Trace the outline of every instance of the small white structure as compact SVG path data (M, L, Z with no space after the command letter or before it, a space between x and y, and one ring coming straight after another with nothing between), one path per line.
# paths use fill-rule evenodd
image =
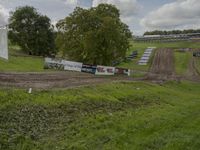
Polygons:
M7 29L5 28L0 28L0 57L5 59L8 60L8 40Z
M32 92L32 88L29 88L28 93L31 94Z

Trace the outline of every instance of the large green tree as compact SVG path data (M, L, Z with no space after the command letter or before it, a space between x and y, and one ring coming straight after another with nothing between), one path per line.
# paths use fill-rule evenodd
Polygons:
M9 37L11 41L16 43L26 52L32 55L40 55L44 56L46 55L55 54L56 53L55 48L55 38L54 31L49 18L38 13L35 8L28 6L24 6L26 7L21 7L17 8L14 12L11 13L11 16L9 20L9 29L10 27Z
M124 58L129 47L129 38L131 37L131 33L127 25L123 23L120 19L120 12L115 6L107 4L100 4L99 6L88 9L84 9L77 7L72 14L64 19L59 21L57 25L58 31L57 40L56 38L57 47L64 53L62 54L66 56L73 60L80 61L86 63L104 65L110 65L114 61Z

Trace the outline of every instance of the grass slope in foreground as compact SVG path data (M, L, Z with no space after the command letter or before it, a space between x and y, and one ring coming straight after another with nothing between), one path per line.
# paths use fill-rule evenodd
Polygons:
M0 149L4 149L8 150L12 149L23 150L32 149L36 150L45 149L51 150L72 149L101 149L114 150L130 149L145 150L143 149L154 150L158 149L167 150L200 150L200 97L200 85L195 83L185 82L180 83L170 82L160 85L142 82L131 82L127 83L122 82L88 87L58 91L37 91L30 95L26 91L14 89L0 89Z

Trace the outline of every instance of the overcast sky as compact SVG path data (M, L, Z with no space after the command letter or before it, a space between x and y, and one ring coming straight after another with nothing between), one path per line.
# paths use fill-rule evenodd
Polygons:
M144 33L144 31L151 30L159 29L166 30L179 29L200 28L200 0L0 0L0 26L7 24L7 20L9 16L9 12L15 10L16 7L27 5L33 6L38 9L39 12L50 17L53 23L55 23L59 20L64 18L70 13L71 13L76 6L80 6L86 8L93 7L91 6L96 6L101 3L108 3L116 5L120 9L121 13L121 18L125 23L129 25L130 28L135 35L140 35Z

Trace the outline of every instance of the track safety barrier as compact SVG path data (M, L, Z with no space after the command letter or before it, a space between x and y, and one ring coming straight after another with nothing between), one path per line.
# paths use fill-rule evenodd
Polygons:
M69 61L65 60L49 58L45 58L45 62L44 67L46 69L55 69L59 70L70 71L83 72L98 75L103 75L107 76L120 75L125 75L130 76L131 72L130 69L122 68L120 68L108 66L96 65L98 66L88 64L84 64L80 62Z

